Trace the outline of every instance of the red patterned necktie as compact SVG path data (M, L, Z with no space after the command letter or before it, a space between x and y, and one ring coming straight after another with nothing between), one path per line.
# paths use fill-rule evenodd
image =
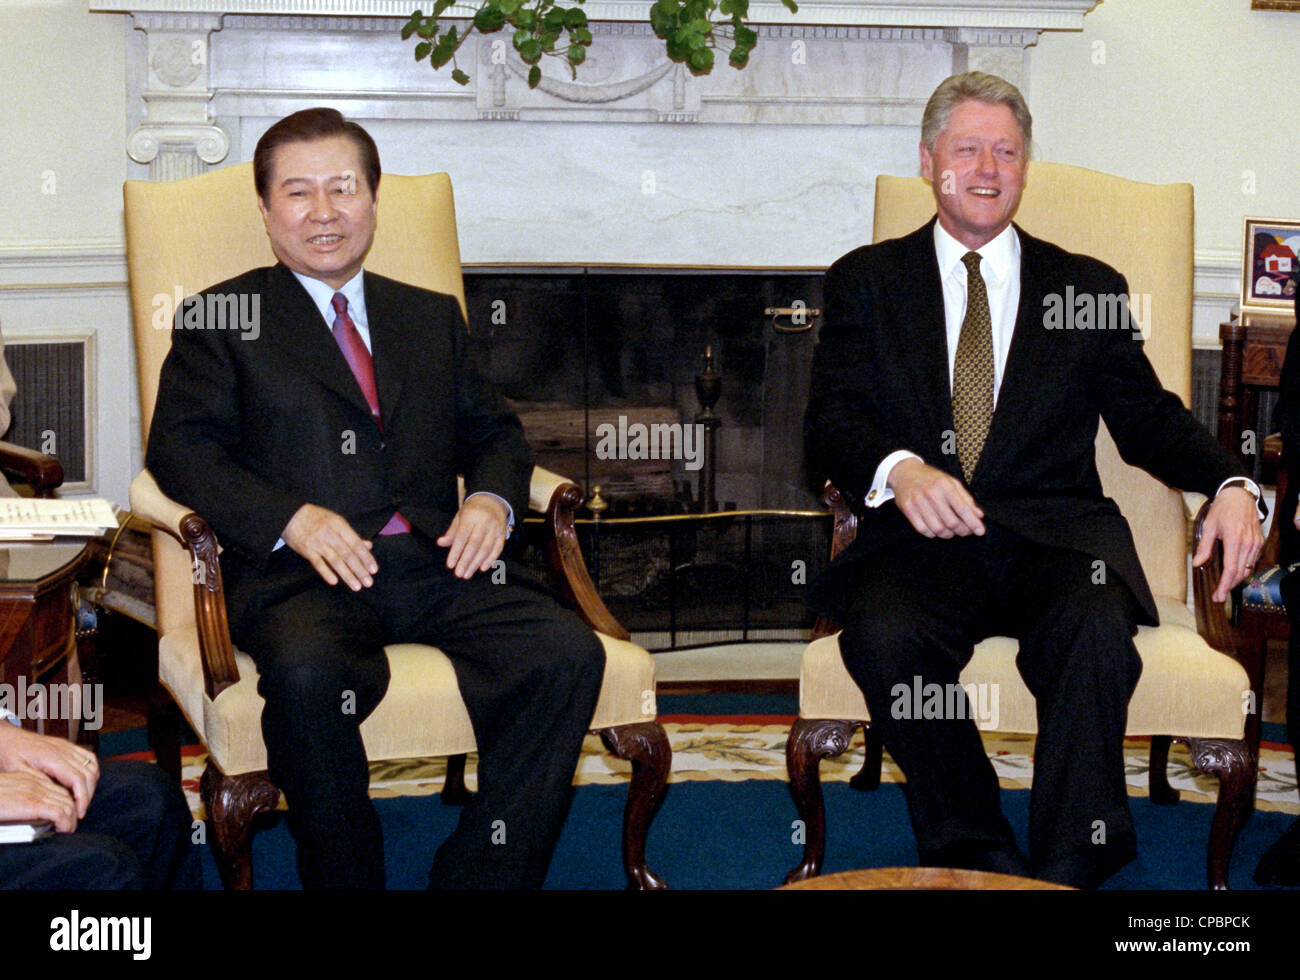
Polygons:
M372 416L382 432L382 423L374 376L372 357L347 312L348 300L342 293L334 293L332 304L336 317L332 328L333 334L369 406ZM412 530L409 521L396 511L379 533L383 535L406 533Z

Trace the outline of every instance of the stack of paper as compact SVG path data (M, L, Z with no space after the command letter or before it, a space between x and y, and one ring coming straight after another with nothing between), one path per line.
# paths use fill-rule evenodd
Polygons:
M102 498L62 499L36 499L0 497L0 541L47 541L56 536L72 536L93 537L118 526L113 504Z
M53 824L49 821L40 821L33 823L0 821L0 844L19 843L28 843L49 835L53 832Z

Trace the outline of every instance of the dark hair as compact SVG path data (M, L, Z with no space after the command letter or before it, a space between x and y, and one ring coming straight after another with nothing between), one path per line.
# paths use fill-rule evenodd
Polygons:
M316 107L296 112L279 120L264 133L258 142L253 157L255 189L260 199L266 201L272 174L275 149L284 144L296 142L309 142L341 135L350 138L358 149L371 194L376 193L381 174L379 155L375 142L366 130L356 122L346 120L338 110L324 107Z

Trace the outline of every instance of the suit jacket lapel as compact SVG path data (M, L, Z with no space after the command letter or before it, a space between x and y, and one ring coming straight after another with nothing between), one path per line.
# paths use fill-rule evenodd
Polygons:
M369 416L369 406L341 351L321 317L321 313L307 292L286 267L277 264L270 277L269 295L262 307L271 323L267 335L289 353L295 363L332 391L345 398Z
M954 429L949 379L948 356L943 292L934 241L935 218L910 236L913 240L895 280L890 286L900 305L902 326L906 339L898 354L907 360L923 416L920 431L941 434ZM939 455L937 465L960 477L960 467L954 452Z
M1040 242L1016 226L1021 244L1020 291L1016 320L990 429L975 475L987 469L995 472L1004 449L1017 439L1017 430L1033 412L1038 378L1042 377L1051 339L1043 323L1044 299L1048 285L1040 255Z
M409 360L403 353L410 341L403 328L408 311L402 310L389 287L391 281L367 272L363 279L376 384L384 426L390 429L399 402Z

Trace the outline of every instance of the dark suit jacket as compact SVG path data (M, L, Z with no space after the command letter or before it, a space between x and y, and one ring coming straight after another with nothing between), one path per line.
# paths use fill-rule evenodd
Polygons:
M371 540L398 508L415 528L434 538L443 533L457 509L457 473L464 475L467 493L488 489L507 500L519 518L526 512L532 464L519 421L469 361L465 321L456 299L365 272L364 288L383 431L374 421L362 392L310 296L285 266L255 269L204 292L259 296L260 329L252 340L239 330L184 330L179 310L171 348L163 367L145 462L164 492L209 520L223 546L222 565L231 625L238 624L261 585L274 547L290 517L306 502L341 513L362 537Z
M1293 331L1289 340L1279 383L1279 398L1275 409L1274 424L1282 437L1282 463L1288 473L1288 484L1286 496L1278 503L1275 519L1279 525L1280 562L1284 567L1300 560L1300 533L1294 524L1297 507L1297 495L1300 490L1300 287L1296 296L1297 329Z
M1244 472L1172 394L1163 390L1132 329L1061 330L1044 327L1044 298L1054 293L1128 294L1125 278L1102 262L1063 250L1018 230L1022 247L1020 306L991 428L969 488L989 523L998 524L1033 542L1077 550L1102 561L1126 583L1152 624L1158 617L1128 526L1114 502L1103 494L1093 452L1099 418L1104 418L1124 459L1171 485L1212 495L1224 479ZM944 451L945 433L953 429L942 291L934 243L932 222L905 237L859 248L838 260L826 273L824 294L826 311L815 356L810 401L805 419L806 457L816 476L828 478L857 504L860 520L856 541L810 589L810 604L817 610L842 619L841 599L851 566L917 533L893 503L869 510L862 503L878 465L892 450L909 449L960 480L963 476L954 450Z

